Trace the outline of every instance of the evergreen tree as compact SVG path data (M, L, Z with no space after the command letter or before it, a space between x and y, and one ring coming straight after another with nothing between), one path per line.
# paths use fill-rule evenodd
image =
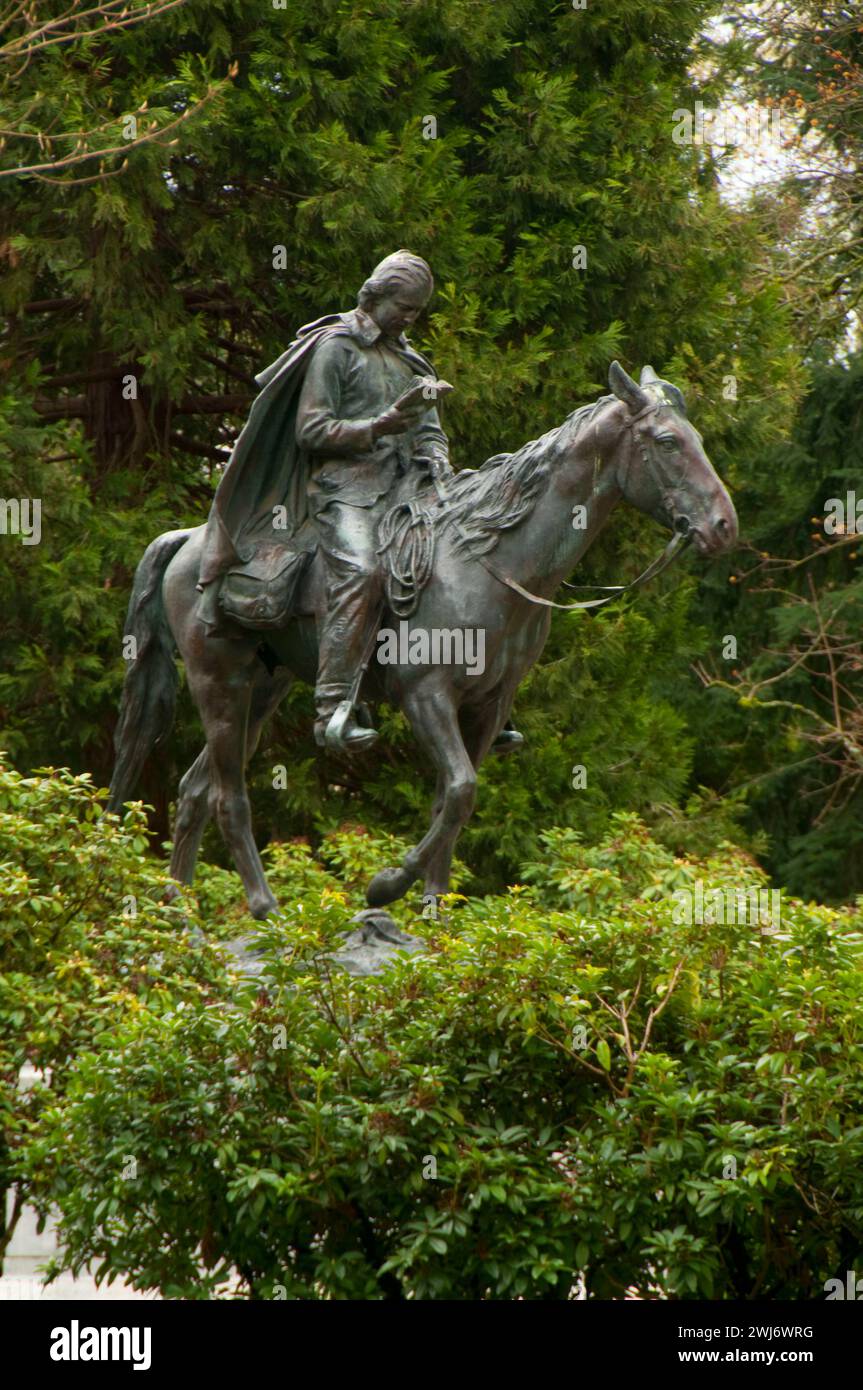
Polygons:
M350 307L359 284L380 255L407 245L431 261L439 289L416 340L457 389L445 414L456 466L472 466L557 424L578 404L603 392L609 359L618 354L635 370L647 361L682 388L714 460L735 490L758 450L781 435L802 382L777 284L752 275L759 223L719 201L709 155L673 139L676 111L720 96L724 77L693 78L713 0L595 0L584 10L546 0L377 0L359 11L349 0L293 0L284 9L242 0L192 0L141 25L36 54L13 99L54 101L52 132L92 126L96 113L150 111L159 125L194 110L178 131L107 158L91 182L72 172L0 180L4 394L2 495L43 498L42 545L1 545L4 672L0 681L6 743L20 764L69 763L106 781L121 668L120 633L131 573L146 542L161 529L204 520L220 466L253 398L252 374L282 351L298 326L320 312ZM499 812L487 796L473 832L491 882L514 873L546 819L590 829L623 804L645 812L680 798L691 769L697 714L687 731L681 710L693 660L713 645L679 571L629 609L582 621L559 619L545 660L517 706L531 743L525 760L488 771L490 783L505 782L512 829L501 837ZM397 718L390 720L394 749L358 783L318 761L308 733L309 693L300 690L287 704L258 763L262 829L309 832L346 814L400 824L427 804ZM630 579L658 549L655 527L630 518L609 530L579 579ZM142 790L162 811L201 740L190 719ZM272 791L272 763L289 765L289 792ZM572 790L573 765L588 767L588 794ZM730 374L741 384L737 404L722 395Z
M696 759L695 776L716 789L745 791L751 810L749 825L768 834L770 869L792 891L840 901L863 891L863 862L859 849L863 824L863 761L860 549L845 502L849 491L863 497L863 427L858 307L863 293L863 225L860 192L863 133L863 26L849 8L805 2L789 12L773 3L747 7L736 17L737 35L724 56L754 97L782 108L792 160L773 186L758 192L748 212L772 238L772 248L754 269L754 280L768 283L781 271L783 295L805 354L809 384L790 438L757 449L736 493L746 543L732 565L731 586L709 578L702 589L709 626L736 639L737 653L726 661L716 649L703 674L719 684L714 696L689 703L688 721L700 711L706 736ZM844 503L840 529L827 528L830 498Z

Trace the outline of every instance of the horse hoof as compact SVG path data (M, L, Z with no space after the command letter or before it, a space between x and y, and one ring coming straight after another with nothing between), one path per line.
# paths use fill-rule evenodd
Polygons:
M403 868L385 868L375 875L368 887L366 894L366 900L370 907L382 907L402 897L410 888L415 876Z
M262 921L277 913L279 905L275 898L271 897L258 903L249 902L249 910L252 917L256 920Z

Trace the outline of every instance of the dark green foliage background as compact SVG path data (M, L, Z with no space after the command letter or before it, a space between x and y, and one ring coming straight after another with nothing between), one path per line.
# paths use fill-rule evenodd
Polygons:
M739 506L744 537L784 539L818 494L809 445L787 439L807 377L776 267L763 218L719 201L714 153L672 143L673 111L721 96L733 74L716 61L693 83L693 59L717 56L700 32L718 6L710 0L595 0L583 11L541 0L292 1L285 11L243 0L192 0L178 11L104 41L47 50L3 96L10 126L75 130L141 107L164 124L237 64L236 76L183 127L173 148L155 142L131 151L123 174L69 187L27 178L0 180L0 304L6 316L0 346L0 495L42 497L44 541L30 549L5 536L0 545L0 727L18 766L68 765L106 783L123 666L119 644L131 575L144 546L160 529L203 521L218 474L207 454L226 418L237 428L245 412L195 410L205 396L251 393L251 374L280 353L298 326L321 312L347 307L378 257L405 244L433 263L438 292L415 337L457 389L446 409L456 466L469 466L540 433L604 389L609 360L617 354L635 372L647 361L685 390L691 415ZM691 663L718 661L723 634L737 632L749 655L767 639L768 619L730 590L728 562L708 569L689 560L628 607L590 619L556 618L547 653L520 695L515 712L530 741L524 759L485 771L478 813L462 844L480 887L501 889L551 822L598 835L613 808L631 808L660 826L730 824L741 808L715 806L757 767L776 770L788 761L784 728L697 683ZM252 769L259 836L317 835L346 818L402 831L425 820L429 789L399 717L382 715L388 743L358 781L317 759L309 731L310 695L297 690L273 724ZM843 827L802 848L811 819L782 776L762 784L740 836L755 835L773 870L803 891L841 899L860 886ZM576 579L608 583L632 578L662 543L650 522L621 510ZM186 703L172 742L146 776L140 794L155 807L155 838L165 838L176 781L201 746L198 722ZM83 392L89 417L48 418L33 405ZM119 394L124 369L142 381L135 410ZM289 791L273 791L273 766L287 765ZM587 791L571 789L575 764L588 768ZM272 269L274 246L287 247L287 269ZM573 249L587 247L587 270L572 269ZM738 399L723 399L726 375L737 377ZM802 430L817 433L818 394ZM437 139L422 138L426 116L437 118ZM76 386L75 373L109 374Z
M802 754L818 690L801 671L790 688L797 715L742 701L734 686L775 673L802 609L756 583L763 552L801 562L786 589L845 607L852 629L863 601L850 547L812 557L811 517L861 479L861 359L846 313L861 292L859 202L848 209L849 243L820 257L814 280L794 277L834 214L802 178L739 205L718 196L724 154L673 143L674 111L738 94L815 98L833 59L821 42L837 15L803 0L767 64L740 16L729 44L704 36L718 0L498 0L289 0L285 10L247 0L192 0L150 24L44 51L12 80L0 61L0 126L22 136L0 145L0 174L35 154L33 136L103 127L107 148L132 110L162 127L217 90L172 136L77 169L89 182L0 177L0 496L42 498L42 544L0 535L0 747L0 992L0 1188L61 1214L66 1266L180 1297L401 1298L622 1298L822 1298L825 1280L861 1266L860 1103L861 795L819 818L836 773ZM259 929L271 961L264 979L243 983L217 945L250 929L237 879L212 835L193 892L166 906L158 850L179 776L201 747L189 699L140 790L155 812L107 819L93 789L110 778L125 607L136 561L157 532L204 521L219 474L213 449L240 427L259 371L318 313L348 308L373 263L400 245L429 258L438 291L414 338L456 388L445 413L457 468L522 444L605 390L609 360L653 368L678 385L741 514L741 551L709 568L689 557L633 600L591 618L556 615L547 649L516 701L524 754L483 768L478 809L462 841L445 917L421 917L418 894L395 909L428 950L377 980L354 981L327 966L371 875L419 837L432 792L400 713L380 710L381 744L359 772L321 759L310 737L311 692L290 693L250 770L255 821L284 915ZM782 925L677 921L671 895L691 885L762 886L782 883ZM664 539L650 522L621 508L574 581L623 582L642 570ZM825 137L859 171L863 126L851 102ZM23 1063L51 1070L51 1084L18 1090ZM737 677L721 654L728 634L738 639ZM840 39L849 63L861 59L860 34ZM120 391L130 371L141 385L134 405ZM695 668L728 678L706 689Z

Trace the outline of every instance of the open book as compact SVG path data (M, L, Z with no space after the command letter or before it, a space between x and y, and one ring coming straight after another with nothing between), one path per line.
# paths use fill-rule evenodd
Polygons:
M437 401L454 389L452 385L445 381L426 376L419 379L394 402L393 409L410 412L422 408L429 409L433 407Z

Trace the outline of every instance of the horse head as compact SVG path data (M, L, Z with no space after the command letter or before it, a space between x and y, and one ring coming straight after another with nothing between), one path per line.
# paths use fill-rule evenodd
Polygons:
M702 437L687 418L684 397L676 386L659 378L650 366L645 366L637 384L616 360L609 369L609 384L613 393L626 407L625 423L631 429L633 448L621 450L617 484L625 500L667 528L690 536L697 551L704 556L716 556L734 548L738 534L738 522L733 502L705 453Z

